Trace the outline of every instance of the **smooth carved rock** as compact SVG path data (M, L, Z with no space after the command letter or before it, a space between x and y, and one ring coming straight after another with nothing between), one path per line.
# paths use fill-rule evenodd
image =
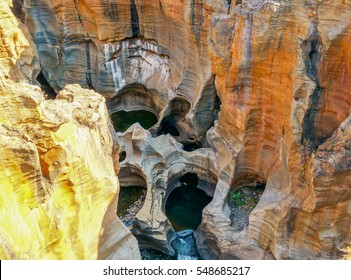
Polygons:
M7 81L5 86L0 88L0 108L2 112L0 119L0 152L2 159L0 163L1 209L2 215L0 221L1 234L0 245L0 259L93 259L102 258L135 259L140 257L135 239L116 216L118 180L115 174L112 159L112 143L108 116L104 98L95 92L82 89L77 85L66 86L59 94L56 100L44 100L43 94L38 87Z
M301 145L307 125L312 128L311 137L304 137L309 140L329 138L350 112L349 97L341 92L347 88L338 83L330 83L335 74L336 79L347 79L338 74L350 62L347 58L328 54L337 50L348 49L343 42L350 21L349 12L344 12L345 6L334 1L320 3L311 8L303 5L301 1L282 2L260 1L260 5L243 4L232 10L234 39L221 49L214 40L211 50L213 70L216 75L216 87L222 103L218 125L209 135L214 147L228 164L222 164L216 191L219 195L204 211L203 230L217 242L224 257L261 258L272 256L281 259L320 259L340 258L350 242L346 228L349 221L349 211L343 205L349 205L345 197L335 196L332 200L329 195L337 190L344 193L350 184L347 176L338 175L337 169L346 170L351 166L348 160L337 160L331 165L326 162L316 163L313 151ZM225 219L219 210L229 189L253 183L257 180L266 183L266 189L250 217L248 232L240 235L233 233L229 227L219 230L216 224ZM232 23L228 17L223 17L224 24L219 23L222 18L216 17L213 26L211 38L220 38L217 29L226 31L226 25ZM322 148L329 150L334 141L339 142L334 136L317 149L316 155L323 154ZM316 26L315 13L326 22L338 14L338 19L329 25L321 24ZM319 184L320 180L326 184L332 177L335 183L333 192ZM329 151L329 155L324 154L326 160L333 158L332 153L337 157L348 156L345 152ZM313 100L318 86L323 87L323 94L317 103ZM341 129L337 133L348 139L348 132ZM318 164L329 175L316 172ZM229 47L232 51L232 56L222 55ZM222 136L226 141L226 146L218 139ZM320 40L312 32L319 32ZM339 113L334 113L342 102ZM339 92L336 87L344 87Z
M117 107L112 106L119 97L119 91L131 85L142 85L152 93L153 102L157 104L158 118L168 117L161 112L175 96L181 96L187 99L192 106L187 122L194 123L194 127L190 126L196 135L203 138L207 129L212 126L216 114L212 114L215 101L214 77L210 70L210 58L207 52L210 16L214 12L227 12L226 5L220 0L201 3L190 1L181 2L177 1L119 1L96 0L63 1L25 0L26 22L37 46L43 73L50 85L58 92L65 84L77 83L86 88L94 89L106 98L112 113ZM129 110L128 105L123 110ZM143 102L141 97L138 104Z
M121 162L119 177L121 185L125 187L138 185L146 188L147 192L145 202L143 206L134 219L132 232L138 239L141 248L153 248L172 255L175 253L171 245L175 237L175 232L172 227L165 214L165 204L170 194L176 187L180 177L189 172L193 172L197 174L199 178L199 188L205 191L209 195L213 197L216 183L216 167L214 164L214 155L210 149L201 149L191 152L182 151L182 145L169 135L163 135L153 139L150 133L137 124L135 124L128 129L125 133L118 133L118 141L122 150L126 152L126 158ZM118 161L117 157L114 161Z
M164 199L177 177L187 170L196 170L204 179L209 172L217 182L211 203L204 209L201 226L195 233L200 251L205 258L280 259L325 259L350 258L350 216L349 209L350 131L349 127L350 101L350 1L327 0L323 1L296 0L288 1L225 1L219 0L197 1L131 1L83 0L69 1L25 0L24 11L26 24L36 45L44 76L57 92L68 83L77 83L86 88L94 89L106 97L110 112L121 110L147 109L158 116L158 123L149 133L136 125L113 140L125 150L127 156L120 169L118 162L118 149L113 150L114 165L122 184L129 185L137 182L147 188L146 202L134 221L134 232L142 246L156 248L172 254L170 243L174 235L163 209ZM100 117L95 110L88 112L75 110L73 105L61 110L54 102L40 101L36 95L17 98L15 94L11 101L17 109L7 109L4 122L36 119L38 114L48 115L29 133L36 133L41 145L48 138L46 131L72 122L72 114L79 125L95 130ZM226 202L230 190L259 183L266 183L266 188L257 206L250 214L248 228L237 233L230 225L230 210ZM32 162L22 170L37 170L39 164L46 177L59 179L63 167L58 163L68 160L71 152L55 146L40 159ZM1 48L1 57L5 57L1 70L7 75L20 56L29 45L22 39L15 44L11 41ZM104 249L99 256L106 258L113 256L114 246L112 240L122 240L108 228L99 245ZM37 144L26 140L19 147L14 140L12 150L15 155L20 149L26 158L32 157L32 150ZM178 142L200 141L208 148L186 153ZM75 90L66 89L66 103L75 102ZM10 12L2 9L2 22ZM158 134L166 133L175 132L174 138ZM16 128L9 135L15 138L19 135ZM31 178L36 181L41 176L34 172ZM39 193L46 189L40 185L34 191ZM110 211L105 216L104 221L111 221ZM12 20L10 26L16 26L20 22ZM26 180L22 174L17 180ZM20 32L15 27L11 32ZM36 114L31 107L38 108ZM125 257L123 253L114 256Z

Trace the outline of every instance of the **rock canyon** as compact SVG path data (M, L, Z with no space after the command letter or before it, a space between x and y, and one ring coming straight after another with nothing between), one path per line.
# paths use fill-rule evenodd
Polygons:
M180 259L351 259L351 0L149 0L1 0L0 8L0 259L142 259L145 251L154 251ZM124 190L140 187L124 215L118 208L125 199Z

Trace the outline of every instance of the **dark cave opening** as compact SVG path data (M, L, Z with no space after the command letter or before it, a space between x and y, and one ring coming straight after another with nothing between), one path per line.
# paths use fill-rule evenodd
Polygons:
M177 121L177 117L173 116L168 116L164 118L162 120L159 128L157 134L160 135L165 134L169 134L172 136L176 136L174 137L180 136L180 133L176 125Z
M25 15L26 17L23 7L24 3L24 0L15 0L17 1L12 1L13 5L11 9L15 16L23 23L25 23Z
M169 103L157 132L157 135L168 134L174 137L182 136L180 137L183 138L183 134L187 134L186 124L185 117L189 111L191 107L190 102L186 98L182 97L174 97ZM179 137L177 140L180 141Z
M126 155L126 151L121 151L119 154L119 162L123 162L126 158L127 154Z
M327 137L318 135L318 131L315 126L315 119L317 114L321 111L323 99L323 95L324 91L320 81L318 72L321 59L323 46L321 37L316 26L313 26L313 31L309 38L302 43L303 56L307 75L315 84L315 88L313 94L309 98L311 104L306 112L303 122L303 129L301 137L301 144L306 144L310 146L315 149L326 140Z
M44 75L42 71L41 71L37 77L36 79L38 83L39 83L41 88L47 95L49 99L55 99L56 97L56 93L52 87L50 85Z
M202 148L202 144L200 142L196 141L185 141L181 143L183 144L183 150L189 152L194 151L198 149Z
M183 184L189 186L196 187L198 184L198 177L196 173L189 172L180 177L179 181Z

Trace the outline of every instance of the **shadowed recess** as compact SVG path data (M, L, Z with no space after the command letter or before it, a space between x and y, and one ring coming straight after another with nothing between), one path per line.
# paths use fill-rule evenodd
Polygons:
M117 208L117 213L120 218L121 218L127 214L128 214L128 209L133 206L135 202L139 200L143 193L143 187L139 186L130 186L128 187L121 187L119 194L119 196Z
M121 151L119 154L119 162L123 162L126 158L127 154L126 155L126 151Z
M37 77L36 79L38 83L39 83L41 88L47 95L49 99L55 99L56 95L56 93L52 87L50 85L44 75L42 71L41 71Z
M238 232L244 230L249 226L249 218L250 214L257 205L265 189L265 183L257 183L256 185L248 186L241 187L240 189L235 189L229 192L228 199L227 198L228 205L230 209L230 215L231 225L234 230Z
M165 134L169 134L172 136L180 136L180 133L176 125L177 121L177 117L171 116L167 116L169 117L165 117L162 121L160 127L158 131L158 135Z
M183 150L189 152L202 148L202 146L200 142L194 141L184 141L186 142L182 142L183 146Z
M150 112L144 110L126 111L122 110L111 114L111 119L113 123L116 132L125 132L129 127L135 123L139 123L143 128L148 129L150 128L157 123L157 119L156 115Z

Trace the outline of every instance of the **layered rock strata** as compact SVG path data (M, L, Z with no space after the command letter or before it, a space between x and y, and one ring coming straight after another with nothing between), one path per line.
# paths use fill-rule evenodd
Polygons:
M31 86L27 82L34 82L40 70L36 49L27 28L12 13L10 9L11 1L1 1L0 18L1 24L0 33L1 39L0 52L0 153L1 157L0 170L0 206L1 210L0 227L0 259L90 259L105 258L133 259L140 258L136 240L117 218L116 214L117 204L118 182L114 169L112 154L115 149L110 133L111 127L104 98L95 92L83 89L77 85L68 85L58 93L56 100L45 100L45 94L36 86ZM23 21L22 2L17 1L13 9Z
M139 212L134 219L132 232L138 239L140 248L150 248L160 250L171 255L175 253L171 245L175 237L175 232L165 214L165 204L170 194L176 187L180 177L189 172L195 172L199 178L199 183L198 187L204 191L210 196L214 196L216 181L216 167L214 164L214 153L209 149L201 149L191 152L187 152L182 149L182 145L169 135L162 135L154 139L150 133L137 124L131 127L124 133L118 133L118 141L122 150L126 152L126 157L121 163L121 167L119 175L120 183L123 187L134 186L138 185L144 187L147 191L144 204Z
M315 159L322 149L328 150L339 141L332 133L350 113L349 97L336 88L342 88L347 91L347 77L337 74L350 66L347 53L351 50L342 42L344 36L348 36L347 28L350 24L350 8L345 1L247 1L231 10L231 18L214 18L214 27L211 38L220 38L221 30L233 30L233 40L219 47L215 40L212 48L213 70L216 75L216 87L222 103L218 126L208 134L219 157L226 160L222 166L217 187L224 191L216 204L209 205L204 214L203 231L212 233L220 247L224 257L263 258L269 251L276 259L291 259L339 258L350 242L350 235L343 230L349 220L349 211L341 205L350 205L347 192L351 189L347 173L335 171L350 168L349 162L335 161L332 178L339 190L345 193L345 197L330 198L331 193L321 192L321 180L328 184L327 174L317 172L321 159ZM239 235L232 231L226 221L226 217L219 210L227 190L247 184L254 184L255 181L266 182L266 189L255 210L251 213L248 232ZM342 51L347 56L329 56L334 51ZM347 139L349 134L343 128L340 133ZM218 141L219 135L226 139L226 145ZM322 162L330 160L330 155L325 154ZM329 217L319 223L317 216ZM221 54L228 49L232 50L227 56ZM347 157L349 152L342 150L343 154ZM331 82L335 74L336 80ZM258 247L263 249L260 254Z
M350 161L349 145L350 137L349 120L351 99L349 90L351 62L349 45L351 4L350 0L302 0L284 1L258 0L228 1L220 0L192 1L172 1L42 0L23 0L23 13L16 11L28 28L36 44L43 74L50 85L58 93L67 83L79 83L82 87L94 89L106 98L109 111L145 109L157 115L159 122L148 132L135 125L115 140L127 154L121 166L120 180L125 186L137 182L148 189L146 202L134 221L134 232L143 246L173 253L170 246L174 232L164 213L164 198L178 176L190 170L198 172L199 176L215 178L216 186L212 189L213 200L203 211L202 224L195 233L200 253L206 258L281 259L327 259L350 258ZM226 201L229 191L256 184L265 184L266 188L257 206L250 214L248 227L238 233L230 224L230 212ZM189 153L183 150L189 142L203 148ZM8 62L13 55L7 50L7 73L19 58ZM118 152L114 151L115 170L119 171Z
M43 73L50 85L58 92L66 83L78 83L83 87L94 89L106 98L111 112L123 109L130 110L139 105L157 114L160 121L169 116L171 109L167 106L173 98L180 96L193 106L191 112L186 118L177 119L178 127L186 127L188 133L203 139L208 128L212 126L216 115L215 111L216 93L214 86L214 77L210 70L210 61L207 48L208 33L210 25L210 15L214 10L226 12L225 4L220 1L201 3L194 1L179 2L159 1L112 1L72 0L63 1L25 0L26 24L30 29L38 50Z
M209 52L212 70L216 76L215 85L222 103L218 124L206 136L215 154L215 174L219 178L213 200L204 211L202 224L198 231L198 242L204 254L209 250L207 257L234 258L324 259L345 257L344 252L350 242L349 230L345 230L349 221L349 210L340 205L350 205L347 193L349 187L348 176L334 171L348 169L349 161L338 161L333 164L333 174L328 179L318 171L316 157L322 147L328 150L338 141L332 133L349 114L348 96L336 89L347 82L347 75L336 74L351 63L345 56L329 56L332 51L348 53L349 49L346 44L338 43L341 37L346 36L350 18L349 13L345 12L346 4L329 1L320 2L306 1L279 2L269 1L247 1L241 5L232 6L229 15L213 14L211 20ZM226 202L228 190L265 182L266 189L258 205L251 214L248 228L238 233L231 227ZM345 196L329 200L327 193L320 191L321 185L320 180L327 182L332 179ZM334 75L343 80L340 84L330 82ZM342 16L326 27L335 14ZM339 108L336 104L340 104L340 113L335 114L333 108ZM348 140L348 134L343 128L343 137ZM341 153L348 158L348 152L342 149ZM319 222L320 215L329 217ZM323 160L330 160L330 154ZM329 138L321 147L317 147Z

